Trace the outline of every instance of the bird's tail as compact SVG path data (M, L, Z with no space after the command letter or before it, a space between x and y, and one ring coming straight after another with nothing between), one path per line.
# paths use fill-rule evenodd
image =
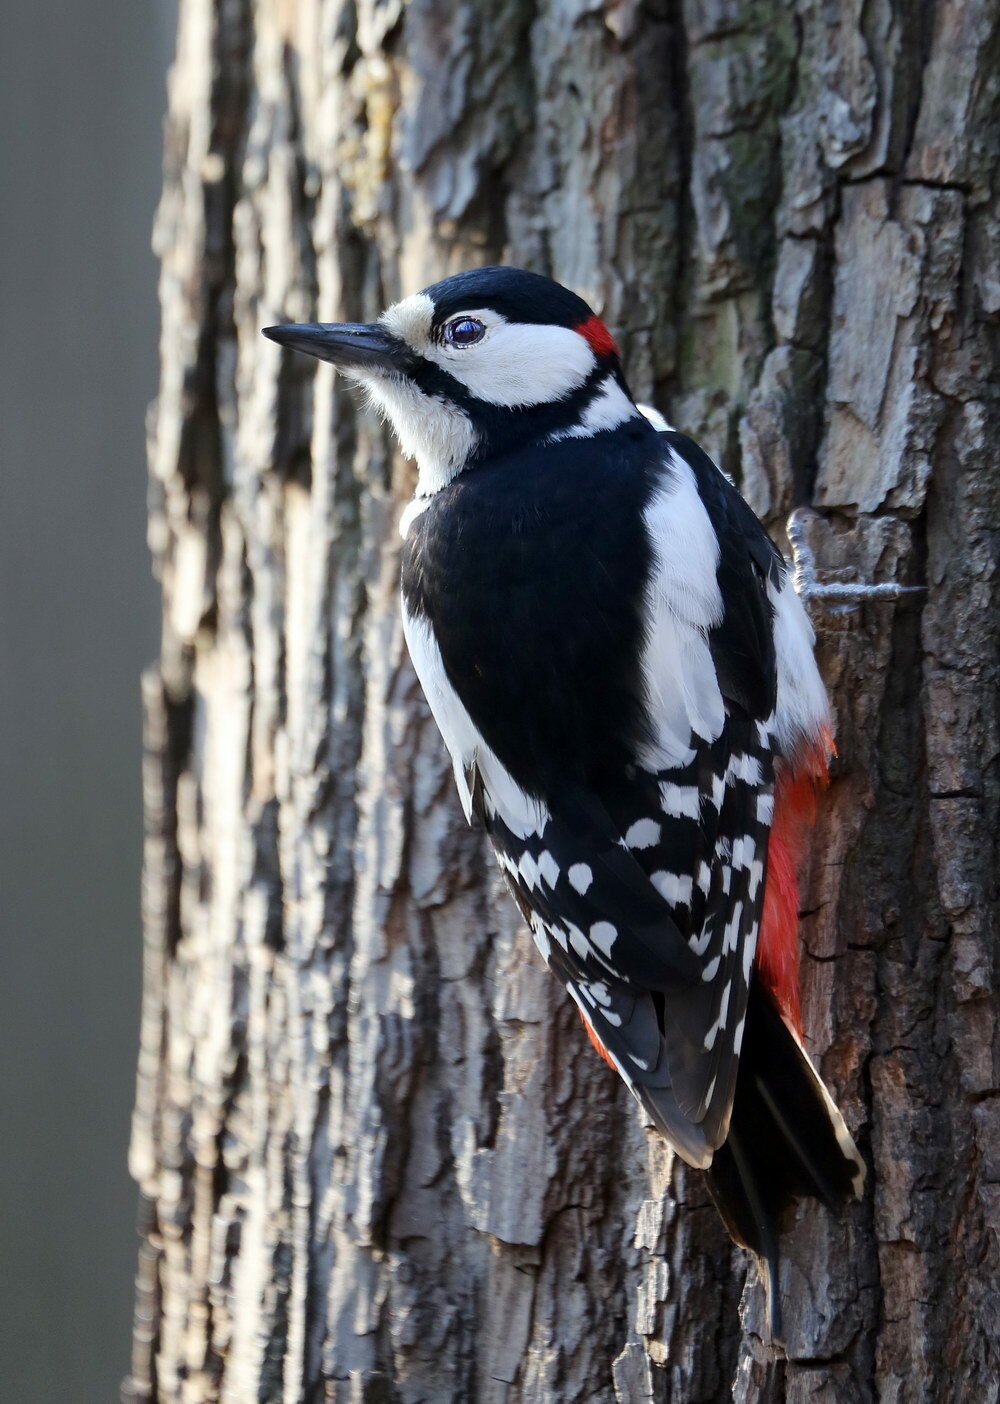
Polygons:
M835 1210L862 1192L866 1168L840 1113L794 1033L778 1011L767 991L756 982L751 989L744 1040L728 1138L715 1153L707 1178L709 1191L733 1239L756 1254L765 1280L769 1329L773 1339L781 1335L781 1317L778 1290L778 1220L783 1210L796 1196L813 1196Z

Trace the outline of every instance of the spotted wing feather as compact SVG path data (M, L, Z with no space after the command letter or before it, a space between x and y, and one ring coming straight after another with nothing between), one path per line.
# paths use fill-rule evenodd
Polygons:
M488 825L500 866L548 964L564 983L637 1097L687 1158L702 1164L725 1136L732 1099L762 899L771 791L770 752L763 729L733 721L713 746L701 748L687 768L654 774L638 770L602 799L578 791L551 814L541 834L522 840L494 818Z

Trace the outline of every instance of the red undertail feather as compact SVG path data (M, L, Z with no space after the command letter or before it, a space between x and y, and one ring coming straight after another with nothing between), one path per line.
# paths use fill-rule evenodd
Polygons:
M780 771L775 785L773 822L768 850L768 866L760 936L755 964L764 985L769 989L783 1014L801 1035L802 1030L799 993L799 874L815 819L818 794L828 781L828 757L836 753L831 734L825 728L819 739L797 754L793 763Z
M598 1036L592 1025L583 1012L579 1010L580 1017L592 1045L603 1060L614 1069L616 1065Z

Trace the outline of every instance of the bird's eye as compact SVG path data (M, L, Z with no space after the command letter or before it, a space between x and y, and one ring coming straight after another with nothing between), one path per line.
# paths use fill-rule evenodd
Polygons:
M486 329L484 324L475 318L463 317L454 320L446 325L444 330L445 340L449 345L459 348L464 348L472 345L482 339Z

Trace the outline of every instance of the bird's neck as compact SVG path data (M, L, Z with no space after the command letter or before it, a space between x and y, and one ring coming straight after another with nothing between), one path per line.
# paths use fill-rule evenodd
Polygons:
M428 498L448 485L466 466L475 455L482 439L470 415L461 407L443 398L427 396L409 381L381 378L368 380L366 387L371 401L390 422L404 456L415 460L418 468L417 497Z

